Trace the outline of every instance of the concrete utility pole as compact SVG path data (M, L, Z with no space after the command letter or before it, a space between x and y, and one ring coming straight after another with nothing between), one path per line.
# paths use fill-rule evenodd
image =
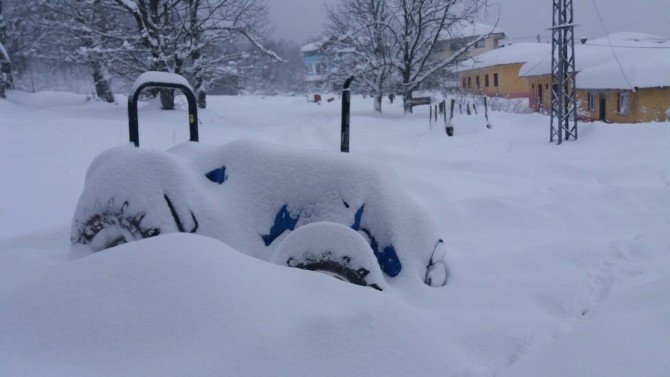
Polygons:
M553 0L552 45L552 96L550 142L556 140L558 145L572 136L576 141L578 137L577 116L576 85L574 19L573 0Z

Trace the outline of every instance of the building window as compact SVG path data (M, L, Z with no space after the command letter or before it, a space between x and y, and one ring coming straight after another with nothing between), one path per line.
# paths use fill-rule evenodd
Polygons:
M462 80L462 88L466 88L466 80L464 77Z
M498 73L494 73L494 77L493 78L494 82L494 86L497 87L499 86L499 80Z
M476 48L484 48L486 46L486 42L485 39L484 39L477 41L474 46Z
M629 111L629 93L620 93L618 97L618 112L622 115L627 115Z
M596 93L592 92L589 92L588 95L588 110L591 111L595 109L596 97Z
M476 76L475 81L476 79L476 85L478 90L480 87L480 76Z
M471 77L468 77L467 80L467 87L470 88L472 87L472 84Z
M462 42L454 42L452 41L450 45L450 49L452 52L456 52L462 49L466 45Z
M535 89L535 85L533 83L532 85L532 89Z
M488 89L489 85L489 76L487 73L485 76L484 82L485 80L485 87L487 87Z

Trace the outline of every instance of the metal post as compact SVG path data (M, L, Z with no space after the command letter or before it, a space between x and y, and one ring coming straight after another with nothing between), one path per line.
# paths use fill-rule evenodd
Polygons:
M550 134L550 143L556 139L558 145L572 137L576 140L578 135L577 118L576 84L574 34L574 19L573 0L553 0L552 39L552 90Z
M182 91L186 97L188 104L190 141L199 141L198 130L198 124L197 105L196 98L192 90L188 87L182 84L155 82L146 82L141 85L129 96L128 101L129 133L129 140L137 147L139 147L138 103L140 94L144 89L151 88L155 88L178 89Z
M455 101L452 97L451 101L450 110L450 116L448 122L446 126L446 131L447 135L451 137L452 136L454 135L454 128L452 122L454 114ZM445 117L446 115L446 110L445 112Z
M488 103L487 98L488 97L484 96L484 106L486 123L486 127L490 129L492 128L492 127L489 120L488 113Z
M345 82L343 86L342 97L342 103L341 126L341 152L348 153L349 151L350 117L350 108L351 96L350 87L351 83L354 79L354 76L350 76Z
M432 106L429 105L429 125L432 130L433 111L433 110Z

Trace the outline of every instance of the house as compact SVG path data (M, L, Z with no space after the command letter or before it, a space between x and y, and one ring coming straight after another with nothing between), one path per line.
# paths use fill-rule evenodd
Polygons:
M529 96L529 84L527 79L520 76L521 67L527 62L541 56L551 57L551 45L542 43L518 43L486 52L458 65L458 74L459 88L464 91L476 94L483 94L490 96L513 98L524 98Z
M478 23L472 23L461 21L441 33L439 41L436 44L433 53L434 59L445 60L449 59L457 52L481 36L490 34L470 48L459 60L465 60L498 48L501 40L505 38L506 34L503 30L489 25Z
M577 95L580 105L580 113L585 119L598 120L616 123L632 123L670 120L670 43L666 43L667 49L653 49L638 51L634 54L626 54L619 57L618 61L614 60L582 70L577 76Z
M576 63L576 89L580 118L587 120L598 120L617 123L631 123L670 120L670 51L670 41L660 37L645 34L644 33L614 33L608 37L587 41L575 47ZM529 104L537 111L549 112L551 108L551 58L538 58L523 65L520 75L529 81L530 89Z
M304 79L308 84L311 93L317 93L323 90L327 86L325 76L327 66L326 57L323 52L324 46L327 41L323 40L321 41L317 41L306 45L301 48L301 52L305 69Z

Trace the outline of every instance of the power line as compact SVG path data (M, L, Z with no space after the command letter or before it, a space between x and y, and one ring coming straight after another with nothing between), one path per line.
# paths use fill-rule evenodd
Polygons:
M614 47L619 48L640 49L670 49L670 46L665 47L663 46L631 46L615 45L609 44L611 45L605 45L589 43L585 43L584 45L600 47Z
M601 25L605 33L610 47L621 72L624 78L632 90L635 91L635 89L628 78L618 57L611 41L610 36L606 28L602 17L598 7L595 0L591 0L592 3L595 9Z

